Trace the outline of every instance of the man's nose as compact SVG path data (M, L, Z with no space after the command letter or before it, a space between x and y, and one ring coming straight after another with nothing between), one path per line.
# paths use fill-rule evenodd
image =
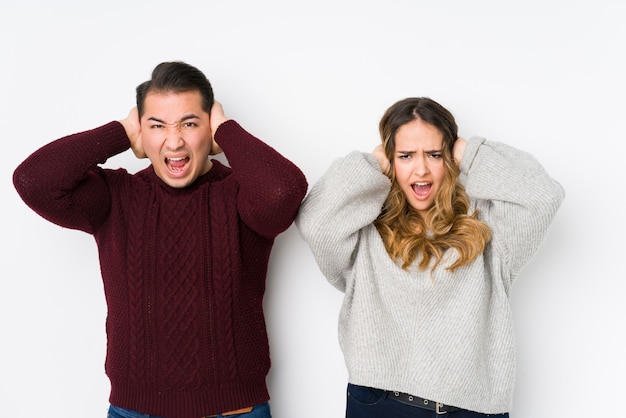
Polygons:
M166 131L165 129L166 134L165 141L167 145L170 149L175 149L179 147L183 140L182 130L180 124L172 124L166 126Z

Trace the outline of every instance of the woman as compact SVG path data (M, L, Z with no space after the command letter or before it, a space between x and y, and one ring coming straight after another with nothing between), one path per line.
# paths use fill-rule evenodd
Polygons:
M513 282L525 264L533 257L565 195L563 189L531 155L506 145L479 138L459 139L453 114L429 98L408 98L395 103L384 113L379 126L382 143L371 154L355 151L336 161L307 194L295 221L300 233L310 246L320 268L330 283L345 293L339 320L339 338L349 375L346 418L428 417L446 413L452 417L509 416L515 375L514 338L509 296Z

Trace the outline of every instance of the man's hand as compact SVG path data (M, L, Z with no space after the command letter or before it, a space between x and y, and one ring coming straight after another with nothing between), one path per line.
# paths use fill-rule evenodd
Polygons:
M129 139L131 144L131 148L137 158L147 158L147 157L144 151L141 139L141 128L139 120L138 111L137 107L133 107L126 118L119 121L123 126Z
M215 140L215 134L220 125L228 120L224 113L222 105L218 101L214 101L210 114L210 120L211 134L213 141L210 153L212 155L218 154L222 152L221 148Z

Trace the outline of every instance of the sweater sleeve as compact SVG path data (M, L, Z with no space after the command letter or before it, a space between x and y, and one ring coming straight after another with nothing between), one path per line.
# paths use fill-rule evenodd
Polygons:
M105 220L110 207L110 194L98 166L109 158L126 150L131 146L122 124L114 121L95 129L67 136L47 144L33 153L15 169L13 177L14 186L24 202L42 217L58 225L91 233Z
M354 252L358 245L360 230L373 223L380 213L383 204L391 188L391 183L388 177L383 174L375 157L371 154L354 151L343 158L334 161L328 170L315 184L303 202L296 220L296 225L301 235L310 247L318 265L328 281L340 290L345 291L345 274L352 268Z
M466 177L466 190L478 210L480 218L488 223L492 231L492 245L496 254L503 260L510 282L532 258L542 241L565 195L563 188L557 181L551 178L540 164L532 155L502 143L489 141L479 137L472 137L468 142L460 167L461 171Z
M232 169L239 186L238 201L238 210L243 221L251 228L264 237L273 238L290 226L307 191L308 186L305 176L299 168L271 147L249 133L233 120L229 120L221 125L216 132L215 139L224 152Z

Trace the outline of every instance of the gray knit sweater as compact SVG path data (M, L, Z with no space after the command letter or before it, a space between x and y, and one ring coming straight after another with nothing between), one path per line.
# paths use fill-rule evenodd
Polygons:
M351 383L412 394L435 401L483 413L503 413L511 410L515 375L515 343L509 295L512 283L537 250L565 194L561 185L550 177L532 155L500 143L492 142L474 136L468 141L461 165L461 176L471 200L470 213L478 209L481 217L491 228L492 240L479 258L451 273L445 269L458 255L456 250L447 250L443 263L432 273L418 270L415 263L406 271L389 257L374 223L390 190L390 180L383 174L377 161L371 154L355 151L336 161L311 189L300 209L295 223L301 235L309 245L322 272L331 283L345 294L339 317L339 339Z

